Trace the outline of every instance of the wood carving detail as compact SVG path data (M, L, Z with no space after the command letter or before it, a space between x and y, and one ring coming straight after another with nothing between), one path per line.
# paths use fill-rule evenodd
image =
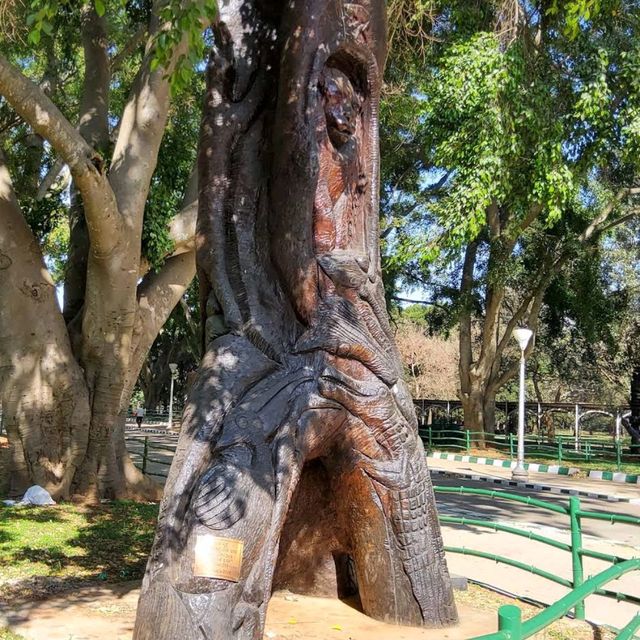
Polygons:
M357 590L367 615L399 623L434 626L452 624L456 617L428 471L412 405L386 313L378 247L378 102L386 49L384 2L229 0L223 4L209 65L208 94L201 137L198 260L206 352L185 413L178 449L165 489L156 537L144 581L134 635L135 640L256 640L261 637L270 593L278 587L340 596ZM199 535L214 534L244 542L241 576L238 583L193 575L195 541Z

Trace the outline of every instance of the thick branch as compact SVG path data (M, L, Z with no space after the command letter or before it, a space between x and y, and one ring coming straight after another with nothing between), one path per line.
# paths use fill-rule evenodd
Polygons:
M23 119L31 125L35 132L47 139L69 166L76 184L82 195L92 243L92 250L98 255L110 254L120 238L121 223L114 196L107 179L102 170L102 159L84 139L40 88L0 55L0 92Z
M133 351L130 361L125 390L132 387L136 380L152 345L160 330L166 322L174 308L178 303L195 275L195 251L170 258L159 272L149 273L142 281L138 288L138 294L139 302L137 319L133 337ZM121 402L129 402L125 392Z
M197 172L194 170L190 176L185 192L182 203L182 209L173 217L169 223L169 236L173 244L173 248L168 258L195 251L195 236L198 205L197 178ZM146 258L142 257L140 262L139 273L139 277L142 277L148 273L150 266Z
M154 54L152 45L154 36L160 28L157 18L154 18L143 62L135 80L121 119L110 170L110 181L118 203L119 210L126 219L131 231L138 236L141 232L144 208L152 176L155 170L159 150L166 124L170 103L170 90L169 77L178 58L185 50L184 43L174 48L173 58L168 68L159 68L152 72L151 65Z
M474 281L474 271L478 245L477 241L473 241L467 247L464 260L460 290L461 295L462 311L460 315L459 332L459 343L460 353L459 366L461 389L461 395L469 394L470 389L470 373L472 361L472 347L470 298L472 294Z
M104 149L108 143L109 137L108 111L109 101L110 68L109 63L106 18L98 16L92 4L86 6L82 12L82 36L85 64L79 122L79 132L90 145L97 149Z

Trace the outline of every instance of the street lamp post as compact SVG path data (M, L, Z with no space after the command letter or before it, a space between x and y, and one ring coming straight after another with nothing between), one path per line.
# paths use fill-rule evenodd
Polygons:
M528 477L528 473L524 466L524 449L525 427L525 351L530 340L533 334L531 330L525 327L521 327L514 330L513 334L521 350L520 369L519 394L518 428L517 439L517 458L516 465L512 472L513 479L523 479Z
M173 421L173 400L174 382L177 377L177 371L178 365L175 363L169 363L169 368L171 373L170 386L170 398L169 409L168 428L171 429Z

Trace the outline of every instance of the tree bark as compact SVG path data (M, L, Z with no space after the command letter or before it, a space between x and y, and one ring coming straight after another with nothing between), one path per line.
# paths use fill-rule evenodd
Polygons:
M37 243L21 213L13 192L7 167L0 158L0 319L0 385L4 418L11 449L12 474L12 493L20 493L32 483L40 484L55 496L69 494L76 470L84 458L87 443L90 414L88 389L73 354L63 318L57 306L54 284L50 279Z
M386 43L384 2L376 0L355 4L306 0L283 3L236 0L222 5L209 64L208 94L201 139L197 256L204 327L205 355L186 408L177 452L167 481L157 532L140 597L134 639L261 639L269 596L275 586L342 594L349 590L346 567L352 567L365 613L391 622L433 626L451 624L456 616L424 451L417 432L417 422L386 315L378 244L378 104ZM228 544L242 555L230 575L206 546Z
M631 437L631 446L630 450L632 454L636 454L640 453L640 364L633 367L630 388L630 404L631 414L628 421L625 421L626 428Z
M188 238L188 224L182 226L176 254L158 274L147 275L138 287L144 207L169 111L169 74L185 43L178 45L168 68L151 71L152 39L163 26L157 16L152 17L148 45L122 117L108 174L103 154L108 144L110 66L105 19L98 16L92 5L81 9L85 75L77 130L63 115L46 93L0 55L0 93L37 135L47 140L70 170L73 179L71 249L69 254L64 320L55 305L55 293L35 241L24 224L7 175L3 175L3 214L18 221L0 231L10 275L2 284L14 306L0 317L0 334L10 336L0 350L0 370L4 372L2 388L12 421L11 440L15 451L14 463L20 482L45 484L57 498L77 493L89 498L156 496L158 491L132 465L125 448L123 418L137 374L156 335L195 273L194 250ZM39 283L32 297L45 300L48 311L27 308L17 292L31 281ZM36 329L31 360L15 356L21 347L27 353L28 334ZM69 386L76 388L77 402L65 396L54 403L49 396L62 395ZM22 370L27 366L49 385L41 388ZM59 428L48 417L52 403L57 407ZM29 397L29 418L17 417ZM189 192L184 205L193 209L193 193ZM46 342L55 334L55 349ZM76 413L82 413L81 424L76 424ZM180 219L190 220L188 209ZM58 429L69 435L57 437Z

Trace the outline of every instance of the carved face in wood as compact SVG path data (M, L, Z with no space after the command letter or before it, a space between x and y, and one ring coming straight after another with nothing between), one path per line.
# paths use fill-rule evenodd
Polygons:
M323 99L327 131L330 139L334 146L339 150L352 139L356 132L357 121L360 111L362 99L359 95L348 77L341 71L327 66L319 80L319 89Z

